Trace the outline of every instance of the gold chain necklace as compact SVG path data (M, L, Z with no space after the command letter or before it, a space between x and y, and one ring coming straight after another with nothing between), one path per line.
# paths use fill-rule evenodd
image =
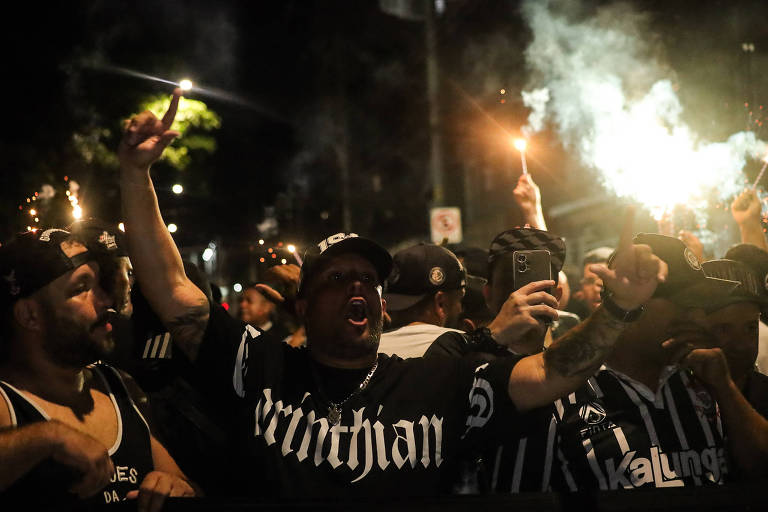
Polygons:
M360 384L358 388L351 393L343 400L337 403L330 400L328 400L329 404L327 418L332 427L338 425L341 421L342 408L345 403L354 396L360 393L366 388L378 366L378 361L376 361L372 368Z

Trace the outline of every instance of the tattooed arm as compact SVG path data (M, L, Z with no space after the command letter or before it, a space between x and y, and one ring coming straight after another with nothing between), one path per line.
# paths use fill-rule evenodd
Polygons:
M590 317L555 341L545 352L526 357L518 362L510 373L509 394L518 409L522 411L549 404L558 398L576 390L597 370L608 355L627 324L616 319L600 306Z
M149 171L150 166L160 157L164 149L179 133L170 130L179 102L180 92L177 88L168 111L161 122L151 112L143 112L130 121L119 147L120 175L122 206L129 246L129 254L142 290L153 309L170 332L177 346L182 349L191 360L195 360L207 325L209 313L209 303L204 294L187 278L179 252L161 216Z
M596 371L609 354L627 324L617 319L601 306L584 322L555 341L546 352L522 358L514 367L509 378L509 394L518 409L522 411L546 405L558 398L576 390ZM641 306L652 297L658 283L665 280L668 270L666 263L653 254L648 245L632 245L633 213L630 209L625 223L617 252L610 269L604 265L594 265L590 268L601 278L612 295L612 301L622 309L633 310Z

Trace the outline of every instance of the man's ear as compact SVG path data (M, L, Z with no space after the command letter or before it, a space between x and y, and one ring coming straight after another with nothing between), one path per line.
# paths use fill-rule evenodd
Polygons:
M385 299L381 297L381 301L382 315L386 314L387 303Z
M445 321L447 315L446 311L447 307L447 301L448 299L445 292L441 291L437 291L433 297L433 301L434 311L437 316L441 322Z
M461 319L460 329L464 330L466 332L471 332L475 330L477 328L475 324L471 319L467 318L462 318L464 319Z
M20 325L22 329L33 331L38 331L43 329L43 313L40 304L35 300L31 298L21 298L13 305L13 316L15 321Z

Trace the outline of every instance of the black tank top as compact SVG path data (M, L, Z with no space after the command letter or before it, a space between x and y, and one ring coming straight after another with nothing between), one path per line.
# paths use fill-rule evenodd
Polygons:
M118 433L116 441L108 450L115 468L111 483L84 503L67 491L78 477L72 469L50 459L43 461L0 495L0 504L20 503L26 506L66 508L85 505L96 505L122 501L130 490L138 489L144 477L153 470L149 429L146 421L133 402L118 371L102 362L89 367L102 381L115 408L118 420ZM5 400L10 410L13 427L21 427L32 423L49 420L48 415L28 396L8 383L0 381L0 399Z

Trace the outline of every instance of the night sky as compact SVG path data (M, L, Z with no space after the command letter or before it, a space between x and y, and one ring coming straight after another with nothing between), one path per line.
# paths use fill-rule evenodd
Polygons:
M120 221L116 169L87 163L72 147L72 133L100 127L110 130L103 143L114 150L122 121L149 95L171 92L171 86L88 67L95 61L173 80L189 77L202 86L223 90L244 100L241 104L196 95L222 118L214 154L193 154L192 165L180 172L158 163L153 173L165 218L180 225L176 238L180 245L201 246L216 238L234 247L258 239L266 207L272 207L281 229L275 238L305 244L342 229L338 151L343 150L350 172L352 228L392 246L403 239L428 239L427 209L432 196L428 174L429 146L424 23L386 14L375 1L76 1L20 4L5 20L4 51L5 130L0 143L2 152L0 200L4 213L0 230L3 240L29 222L17 208L45 182L64 192L64 175L79 180L85 213L115 222ZM495 233L520 221L510 201L511 186L519 173L517 156L498 143L505 133L518 134L528 115L519 94L531 78L523 54L532 37L516 1L448 0L436 19L446 196L446 204L463 207L467 241L484 247ZM628 4L645 18L645 37L669 70L685 109L685 120L703 136L716 141L746 126L745 102L768 102L765 75L768 40L764 1L635 1ZM591 174L549 129L538 136L529 167L542 188L545 209L592 195L596 186ZM553 219L550 228L574 239L585 234L566 219ZM607 237L617 222L611 219L591 228L593 238ZM590 2L575 15L588 17L610 2ZM185 184L185 194L176 197L167 190L176 181ZM760 162L748 162L746 176L756 175ZM756 51L747 57L740 45L749 40Z

